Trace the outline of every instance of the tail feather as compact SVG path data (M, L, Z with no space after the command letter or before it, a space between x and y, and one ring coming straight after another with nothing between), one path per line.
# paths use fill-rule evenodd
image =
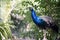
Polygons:
M53 25L52 27L51 25L51 29L56 32L58 33L58 29L59 29L57 25Z

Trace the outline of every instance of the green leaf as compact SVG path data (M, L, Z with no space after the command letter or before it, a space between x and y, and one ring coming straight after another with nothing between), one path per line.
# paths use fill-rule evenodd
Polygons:
M7 34L4 28L0 26L0 32L6 39L7 40L8 39Z

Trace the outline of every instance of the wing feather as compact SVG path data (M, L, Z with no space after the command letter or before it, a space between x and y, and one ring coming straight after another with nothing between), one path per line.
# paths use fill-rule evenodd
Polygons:
M54 19L53 21L52 17L46 16L40 16L40 18L41 18L46 22L48 23L46 24L49 24L52 23L50 24L54 23Z
M54 31L58 33L59 28L58 27L55 23L55 22L52 17L46 16L40 16L40 18L41 18L49 25L46 25Z

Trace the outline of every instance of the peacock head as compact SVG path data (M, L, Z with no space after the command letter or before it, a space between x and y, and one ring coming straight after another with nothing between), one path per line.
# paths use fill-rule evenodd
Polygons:
M30 9L28 10L33 11L33 8L31 7L28 8Z

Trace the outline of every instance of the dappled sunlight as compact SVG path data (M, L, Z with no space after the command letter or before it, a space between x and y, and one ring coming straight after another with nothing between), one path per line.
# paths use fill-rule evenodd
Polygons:
M54 20L57 25L60 26L60 7L59 3L60 5L60 0L0 0L0 40L56 40L56 38L59 39L60 37L60 31L59 33L55 33L55 32L50 29L52 28L48 29L50 28L46 28L46 30L44 30L41 28L39 28L40 26L38 28L37 24L36 26L32 19L31 14L31 10L30 12L29 7L32 7L36 13L37 16L51 16ZM50 21L46 22L49 24L51 23L48 23L52 21ZM47 21L46 18L45 21ZM44 19L43 17L42 19Z

